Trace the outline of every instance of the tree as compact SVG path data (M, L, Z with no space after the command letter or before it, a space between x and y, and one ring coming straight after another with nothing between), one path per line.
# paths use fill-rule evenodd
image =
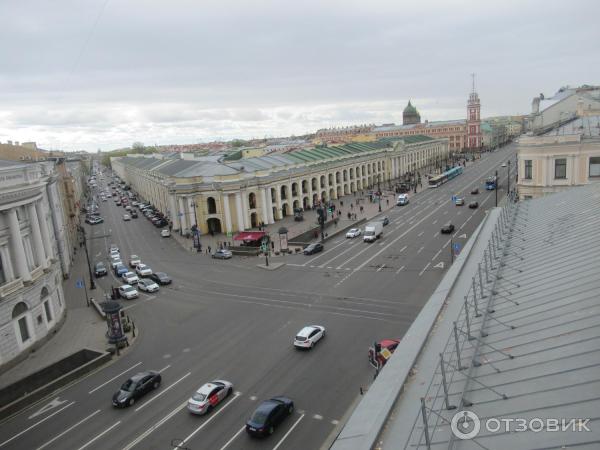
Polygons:
M143 153L145 147L143 143L138 141L139 142L134 142L131 147L135 154L136 153Z

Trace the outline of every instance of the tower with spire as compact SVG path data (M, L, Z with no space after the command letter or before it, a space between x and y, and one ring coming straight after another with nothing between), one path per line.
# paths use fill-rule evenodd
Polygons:
M408 104L403 111L403 125L418 124L421 122L421 118L416 108L412 105L410 99Z
M482 144L482 140L480 116L480 100L476 91L475 90L475 75L473 72L472 77L472 92L470 93L467 105L467 147L471 150L478 150Z

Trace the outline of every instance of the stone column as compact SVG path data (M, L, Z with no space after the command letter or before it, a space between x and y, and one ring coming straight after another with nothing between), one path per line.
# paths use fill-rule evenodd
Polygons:
M248 198L248 192L243 190L242 197L243 219L244 225L244 229L248 229L251 228L250 219L249 205Z
M268 209L268 204L266 199L267 195L266 194L266 188L261 188L261 196L262 216L262 220L264 224L268 224L269 222Z
M5 275L6 281L11 281L15 279L12 262L10 256L10 254L7 247L3 246L0 249L0 256L2 260L2 264Z
M42 239L38 217L36 212L36 208L34 203L30 203L27 207L28 208L30 227L31 225L32 236L34 248L34 258L38 266L45 268L47 260L43 244Z
M24 246L22 238L18 219L16 209L12 208L8 213L8 217L11 239L11 244L13 249L13 253L15 257L17 276L23 279L23 281L31 281L32 278L28 268L27 263Z
M45 209L43 204L41 200L36 202L35 203L35 210L37 214L38 221L39 227L41 234L42 243L44 248L46 258L54 258L53 254L51 242L47 223Z
M266 193L267 199L267 203L268 211L267 209L268 219L268 223L270 224L275 223L275 221L273 215L273 206L271 192L271 187L268 187Z
M224 193L222 197L223 211L225 222L225 229L227 233L232 232L232 223L230 207L229 202L229 195Z
M240 232L244 231L245 227L244 220L244 216L242 204L242 197L240 192L236 192L235 196L236 206L236 210L238 226L238 232Z
M282 211L281 190L281 186L276 186L276 215L275 219L281 219L282 217Z
M186 212L187 212L187 208L185 206L185 201L184 197L180 197L178 198L179 208L178 215L181 214L179 217L180 217L180 225L182 233L185 229L189 229Z
M169 203L170 214L173 224L173 231L174 229L176 231L180 229L181 222L178 213L179 212L177 206L176 200L174 195L169 195L168 199Z

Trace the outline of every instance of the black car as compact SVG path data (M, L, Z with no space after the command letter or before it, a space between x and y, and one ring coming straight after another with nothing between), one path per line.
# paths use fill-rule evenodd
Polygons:
M246 423L246 430L250 435L257 436L263 436L272 434L275 428L286 418L291 415L294 409L294 404L292 400L286 397L278 396L262 402L256 409L250 418Z
M166 273L162 272L155 272L150 275L149 274L149 278L161 285L167 285L172 283L171 279Z
M314 243L309 245L305 248L303 252L305 255L309 255L320 252L323 250L323 245L320 243Z
M97 277L99 277L107 275L107 269L103 262L97 262L94 267L94 275Z
M478 207L478 202L476 201L472 201L474 202L470 202L468 206L471 209L477 209Z
M132 210L130 216L131 214L131 218L138 218L138 215L136 211L134 210Z
M389 224L390 222L388 217L386 216L383 217L379 219L378 220L382 222L383 226L385 226Z
M441 232L443 234L449 234L453 232L455 228L453 224L449 223L448 223L443 226L442 225Z
M152 390L157 389L160 385L162 379L160 374L155 371L145 371L137 374L128 379L113 396L112 401L114 407L123 407L132 406L136 400L140 398Z
M475 188L471 190L471 194L473 195L477 195L479 193L479 189L477 188Z

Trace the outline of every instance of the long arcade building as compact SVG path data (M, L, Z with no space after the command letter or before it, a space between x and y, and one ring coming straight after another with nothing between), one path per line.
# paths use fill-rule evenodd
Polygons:
M160 155L133 155L111 158L112 170L135 191L169 217L175 230L188 231L195 224L204 234L210 231L231 233L255 227L260 223L270 224L292 213L295 208L308 208L322 201L326 201L386 183L410 172L416 172L428 167L439 167L449 156L448 139L438 139L419 135L331 147L315 148L228 161L221 157L208 157L193 159L177 159L165 158Z

